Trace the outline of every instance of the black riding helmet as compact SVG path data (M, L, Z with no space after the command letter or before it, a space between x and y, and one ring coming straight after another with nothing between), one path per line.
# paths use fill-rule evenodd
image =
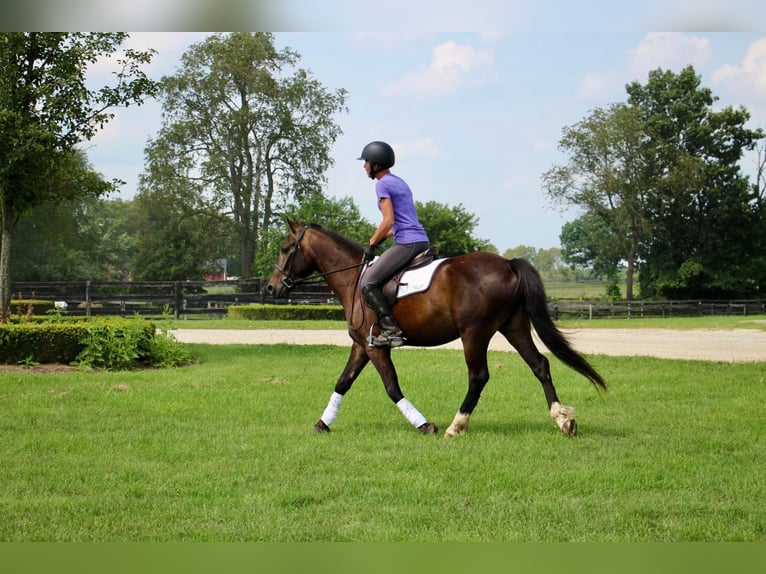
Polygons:
M373 169L369 177L373 177L376 172L382 169L389 169L395 164L395 156L393 148L387 143L380 141L374 141L367 144L362 150L361 155L358 159L367 161L372 165L378 164L379 169Z

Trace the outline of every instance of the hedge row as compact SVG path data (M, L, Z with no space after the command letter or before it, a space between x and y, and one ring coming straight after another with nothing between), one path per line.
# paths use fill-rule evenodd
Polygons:
M227 312L228 318L252 320L332 320L345 321L345 316L343 307L339 305L265 305L256 304L252 305L245 305L229 306Z
M0 363L54 363L69 364L77 362L103 368L128 368L130 363L146 357L156 330L154 324L142 319L100 318L91 320L69 321L34 321L0 324Z

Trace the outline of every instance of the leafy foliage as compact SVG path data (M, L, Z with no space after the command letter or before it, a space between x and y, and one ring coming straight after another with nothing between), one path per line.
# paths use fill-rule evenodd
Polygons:
M478 223L476 216L465 209L462 205L452 206L433 201L424 203L416 201L418 216L432 244L438 247L439 256L446 257L484 250L497 252L496 248L487 241L474 237L473 233Z
M690 65L678 74L660 70L651 71L646 85L635 82L627 86L628 101L595 111L578 124L565 128L560 147L569 154L568 164L551 168L543 176L543 187L552 202L579 206L585 211L582 218L564 227L561 238L565 254L573 264L594 264L599 273L613 279L619 264L627 264L627 298L631 300L634 268L639 270L642 297L662 296L676 298L705 298L759 296L766 285L766 242L761 235L754 238L752 230L765 228L766 210L758 199L759 194L740 171L739 162L745 150L753 148L764 132L745 128L749 115L745 108L713 110L714 97L709 89L701 87L699 78Z
M17 223L23 214L38 205L87 196L99 196L117 187L119 181L106 182L88 166L83 153L76 145L90 139L114 117L113 108L141 103L156 92L157 85L140 70L141 66L150 62L154 52L127 50L116 59L115 83L92 91L86 83L87 67L100 58L114 54L128 35L124 33L30 33L0 33L0 165L0 209L2 228L0 234L0 315L4 315L10 299L9 292L12 242Z
M181 212L194 212L196 223L171 237L175 242L161 242L144 249L147 254L163 245L180 257L184 255L184 238L196 230L209 230L217 224L237 246L241 277L250 277L260 255L268 252L272 239L269 232L275 221L275 216L290 200L299 199L320 191L326 169L331 165L330 147L341 132L333 115L345 109L346 91L327 91L307 70L297 69L291 76L287 71L297 65L300 56L291 49L276 50L272 35L267 33L234 33L229 35L215 34L192 46L183 56L179 71L162 81L163 125L158 136L147 147L147 169L141 181L142 197L170 208L166 216L175 227L185 226L187 219ZM228 218L228 224L221 224L221 216Z

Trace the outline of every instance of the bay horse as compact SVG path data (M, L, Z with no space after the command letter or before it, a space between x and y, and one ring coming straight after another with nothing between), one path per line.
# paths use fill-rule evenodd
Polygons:
M592 382L597 389L606 390L606 383L584 357L572 347L550 318L543 283L536 269L523 258L507 259L490 252L475 252L445 259L436 269L428 290L398 299L393 307L394 315L406 338L405 345L421 347L438 346L460 338L468 371L468 391L444 437L453 437L467 432L471 415L489 378L487 352L491 337L499 331L518 352L542 385L550 416L566 436L573 436L577 429L572 408L561 405L554 387L547 358L538 351L532 338L531 325L545 345L557 358ZM323 414L314 426L314 430L328 432L338 415L342 400L364 367L371 361L379 373L388 395L408 421L423 434L438 434L437 426L426 419L402 393L389 348L368 346L369 334L379 329L373 311L363 303L358 286L363 260L363 247L336 232L314 224L305 225L293 220L287 220L289 231L281 245L278 261L264 291L276 297L285 297L292 288L316 272L323 277L343 307L352 345L349 357Z

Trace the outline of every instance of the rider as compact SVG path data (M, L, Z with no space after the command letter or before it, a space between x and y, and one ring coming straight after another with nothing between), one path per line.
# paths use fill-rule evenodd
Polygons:
M405 181L389 171L396 161L394 151L390 145L381 141L373 141L364 147L358 160L365 160L364 168L369 178L376 180L375 189L382 220L370 239L364 254L364 261L373 260L376 247L386 239L393 236L394 244L382 253L375 263L367 269L362 278L362 294L367 305L374 310L381 326L381 333L369 342L374 347L397 347L403 344L403 334L394 318L390 307L382 292L384 283L403 268L419 253L429 248L429 240L418 218L412 192Z

